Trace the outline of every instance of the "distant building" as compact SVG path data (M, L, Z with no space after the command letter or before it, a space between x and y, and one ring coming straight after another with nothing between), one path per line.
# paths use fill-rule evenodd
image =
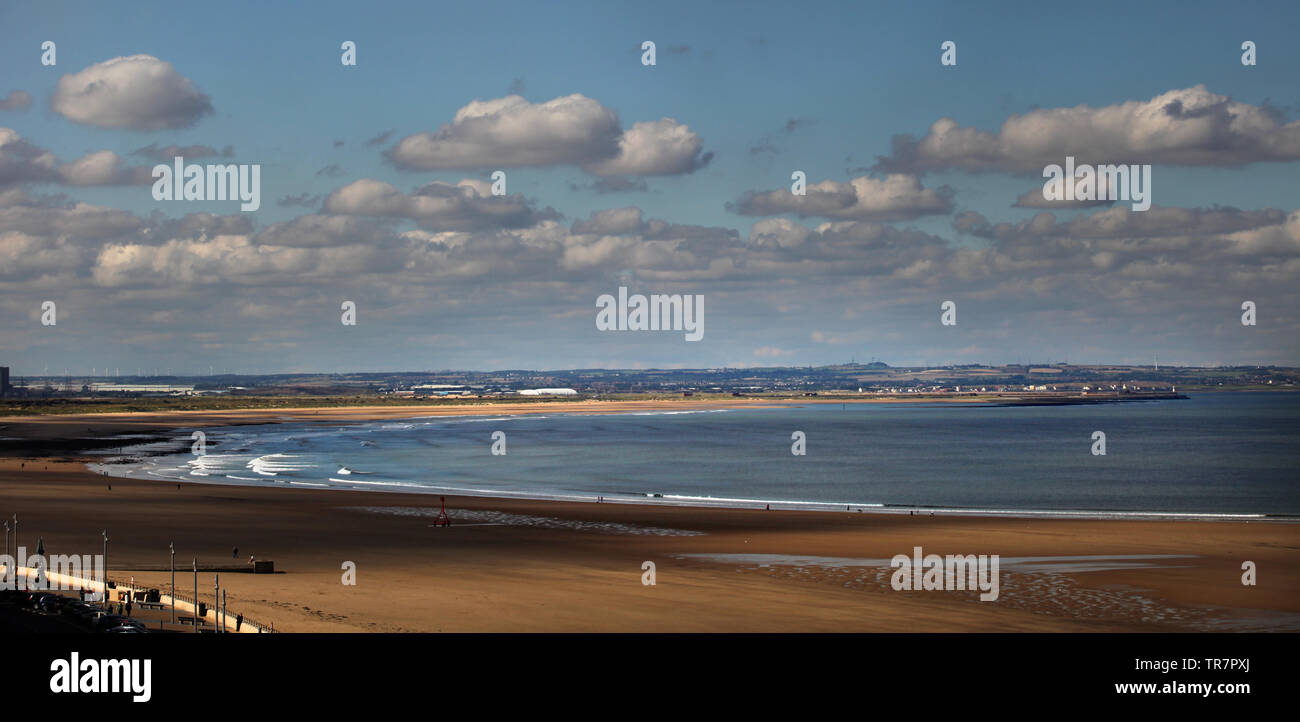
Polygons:
M10 371L9 367L0 367L0 396L8 395L10 391Z
M523 389L518 392L520 395L531 396L550 395L563 396L576 395L577 391L571 388L542 388L538 389Z
M91 383L83 386L82 391L97 393L186 395L196 393L193 385L159 384L127 384L105 383Z

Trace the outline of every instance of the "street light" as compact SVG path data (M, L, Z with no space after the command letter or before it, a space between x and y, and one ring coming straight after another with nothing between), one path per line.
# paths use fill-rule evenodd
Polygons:
M169 545L171 561L170 560L171 574L171 623L175 625L175 596L176 592L175 587L175 553L174 542L170 542Z
M109 538L106 529L102 531L103 541L104 573L102 594L103 598L102 601L106 606L109 601L108 584L109 580L108 567L108 550Z
M195 557L192 562L193 566L194 584L193 609L194 632L198 633L198 606L197 583L197 560Z

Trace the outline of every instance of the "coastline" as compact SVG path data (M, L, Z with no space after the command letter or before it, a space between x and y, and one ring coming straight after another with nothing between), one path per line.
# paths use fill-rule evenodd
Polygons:
M201 569L237 566L250 554L277 562L274 576L221 572L232 607L286 631L1169 631L1300 629L1300 528L1293 524L1226 521L1076 519L745 509L660 504L604 503L446 495L454 526L434 529L438 496L397 492L291 489L108 478L87 471L74 447L85 439L174 431L179 428L285 421L339 421L466 413L501 414L501 404L480 407L364 408L6 418L0 436L66 442L66 447L0 459L0 515L20 514L23 544L33 546L37 535L56 552L98 553L102 528L111 533L110 576L166 588L169 541L177 542L178 587L188 590L190 558L198 557ZM1008 557L1154 557L1135 568L1112 560L1102 570L1028 574L1010 571L999 603L975 602L959 592L896 592L843 560L888 558L918 546L937 553L998 554ZM695 401L574 403L524 405L532 412L673 409ZM728 562L728 554L814 557L802 565ZM1259 587L1241 585L1241 561L1254 561L1262 571ZM340 583L344 561L357 564L357 586ZM642 585L644 561L656 563L657 585ZM211 571L200 571L200 594L211 588Z
M1025 518L1190 521L1239 521L1300 523L1300 515L1276 512L1226 512L1084 508L1010 508L894 503L845 499L831 501L783 498L754 498L664 493L524 491L411 483L407 481L381 482L331 478L328 483L237 477L228 475L171 477L136 474L126 465L85 458L90 471L121 479L155 480L161 483L204 484L237 487L310 488L381 493L402 493L561 502L635 504L726 509L767 509L880 514L911 514ZM470 405L412 407L410 415L388 406L335 408L325 415L317 408L224 412L100 414L54 417L26 417L23 422L46 422L45 432L62 425L73 429L84 423L85 433L100 437L90 444L120 448L120 456L146 457L189 453L190 438L165 435L199 428L211 432L246 425L270 425L289 423L351 424L372 421L417 421L435 417L518 416L556 414L598 415L613 414L682 413L840 403L827 400L734 402L715 399L681 400L538 402L515 404L490 403ZM104 436L107 431L119 432L121 424L144 425L129 432L144 438L114 440L114 435ZM922 400L862 399L854 403L918 403ZM109 424L96 423L108 416Z

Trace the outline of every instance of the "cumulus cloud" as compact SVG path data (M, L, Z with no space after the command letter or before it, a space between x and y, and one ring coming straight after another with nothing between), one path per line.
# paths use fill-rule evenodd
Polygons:
M0 111L25 110L31 106L31 95L25 91L19 90L13 90L6 97L0 100Z
M545 308L549 314L622 284L657 290L714 293L714 314L728 314L728 327L747 335L743 314L774 320L793 335L772 334L765 325L750 347L792 348L811 333L815 344L891 342L873 333L891 322L873 324L859 336L846 330L850 309L895 319L903 333L916 333L915 308L932 317L937 298L965 299L966 314L983 314L979 332L993 338L1009 324L1020 333L1045 333L1034 314L1051 315L1051 330L1072 323L1110 338L1147 338L1137 326L1154 318L1196 336L1217 307L1230 325L1243 297L1270 309L1270 324L1296 324L1286 309L1300 275L1300 211L1154 207L1141 214L1122 206L1090 212L1066 223L1045 212L1024 223L996 223L976 213L960 213L955 222L968 238L957 240L881 222L836 218L808 226L786 217L756 219L744 237L733 229L670 223L633 206L600 210L570 225L538 216L511 227L472 203L514 200L490 197L487 183L473 179L459 184L431 184L407 193L377 181L358 181L335 191L323 210L262 228L247 214L195 213L176 219L30 197L20 188L0 189L0 302L57 284L93 299L87 306L118 309L125 305L155 313L163 302L184 323L220 304L279 308L272 320L281 327L316 318L339 302L321 289L349 288L350 297L369 299L368 318L381 319L381 299L400 307L455 308L480 321L506 309ZM478 288L501 294L499 306L457 306ZM421 228L397 232L397 220L414 219ZM1295 348L1280 330L1273 346ZM221 331L247 339L244 325ZM1184 324L1171 314L1199 314Z
M30 182L45 182L57 180L57 160L52 153L28 143L17 132L7 128L0 128L0 187L17 183Z
M378 244L386 234L373 220L348 216L335 216L320 214L310 214L285 222L272 224L256 235L256 242L267 245L293 247L333 247L354 244Z
M27 280L60 274L77 267L81 261L83 250L64 240L51 241L41 236L17 231L0 231L0 280L6 281Z
M63 239L81 243L110 240L146 229L147 223L129 212L82 203L64 203L46 202L32 199L16 189L0 194L0 229Z
M11 129L0 127L0 187L23 183L58 183L75 186L123 185L147 184L152 181L149 168L128 165L125 159L113 152L106 150L96 151L69 162L61 162L52 153L27 142Z
M711 161L713 153L702 153L703 140L686 126L670 118L665 118L658 121L637 123L620 137L618 153L614 157L597 162L584 164L584 169L596 175L607 176L641 176L672 175L690 173L705 166Z
M616 154L621 130L617 115L594 100L579 94L574 94L534 105L518 95L487 101L476 100L458 110L450 124L445 124L435 133L426 132L404 137L390 152L390 157L400 166L427 170L431 169L536 166L593 162Z
M951 190L947 188L934 189L924 188L916 176L902 174L891 174L882 179L862 176L845 183L829 180L806 186L806 195L796 196L788 189L759 192L750 191L734 202L727 204L727 209L738 214L759 216L794 213L802 217L817 216L829 218L887 221L911 220L920 216L951 213L953 207Z
M60 165L58 169L59 176L64 184L80 186L131 185L146 185L152 183L151 169L141 166L129 166L124 158L111 151L102 150L93 152L73 161Z
M431 230L479 230L491 228L521 228L560 217L553 209L538 210L521 194L492 196L489 183L466 178L455 185L436 181L420 187L408 195L387 182L370 179L361 179L336 190L327 197L323 205L324 212L330 214L397 218L414 220L420 227Z
M756 222L752 225L749 237L750 245L759 248L765 247L772 248L796 248L801 245L812 235L812 231L807 227L784 218L773 218Z
M644 241L671 242L677 250L705 254L715 253L726 249L740 247L739 236L734 230L717 227L686 224L676 224L660 219L642 219L642 210L634 206L593 212L588 219L575 222L571 228L574 244L589 244L593 241L585 236L624 236L628 242ZM594 243L603 243L605 239L596 239Z
M105 128L140 130L155 130L191 127L204 115L214 111L210 99L169 63L152 56L142 54L115 58L92 65L77 73L67 74L60 78L50 104L54 111L75 122Z
M626 207L593 212L588 219L575 222L572 227L572 231L577 234L627 234L640 232L644 227L641 211L638 207Z
M1192 234L1198 235L1231 233L1280 224L1285 216L1281 211L1269 208L1249 211L1226 207L1198 208L1155 207L1143 212L1136 212L1125 206L1116 207L1079 216L1067 222L1059 222L1052 213L1039 213L1030 219L1016 223L990 223L981 214L971 211L960 214L954 221L954 227L961 232L980 237L1002 241L1057 238L1080 239L1127 238L1159 238Z
M388 157L400 167L424 170L574 165L601 176L686 174L706 165L713 156L702 152L702 140L686 126L670 118L636 124L625 132L616 113L580 93L534 104L517 95L486 101L475 100L457 111L451 123L442 125L437 132L422 132L402 138L388 153Z
M1068 200L1062 199L1049 200L1045 198L1041 187L1030 190L1018 196L1012 207L1039 209L1056 209L1087 208L1112 205L1115 201L1109 199L1107 176L1103 175L1096 179L1097 187L1095 191L1096 199L1090 200L1078 200L1075 193L1075 199Z
M734 229L680 224L648 217L636 206L600 210L566 227L557 222L558 214L534 209L522 196L493 197L486 182L431 183L406 194L389 184L365 179L331 192L321 211L257 230L248 214L193 213L175 220L156 214L144 219L123 211L51 199L33 200L20 188L0 189L0 258L12 269L4 278L9 288L56 275L68 283L119 289L153 288L197 298L194 287L300 288L366 277L398 292L431 284L547 282L547 294L571 284L608 283L632 273L637 282L665 285L715 283L755 304L764 304L775 287L815 294L852 286L856 297L893 304L909 298L933 299L938 291L1013 306L1032 301L1051 306L1090 303L1097 308L1134 299L1161 305L1224 303L1222 295L1289 293L1300 278L1300 212L1263 209L1154 207L1141 214L1121 205L1060 221L1050 212L1019 223L994 223L977 213L960 213L953 222L959 232L982 241L958 243L937 235L868 220L834 218L810 227L785 217L758 219L743 238ZM420 229L397 233L394 226L398 220L413 220Z
M889 172L919 172L952 168L974 171L1033 171L1072 155L1081 163L1135 163L1201 166L1237 166L1258 162L1283 162L1300 160L1300 121L1285 124L1272 109L1231 100L1199 86L1172 90L1145 101L1134 100L1097 108L1086 106L1039 109L1008 118L996 133L960 125L952 118L940 118L920 140L908 135L894 137L891 155L878 158L876 169Z
M1236 255L1258 256L1270 259L1292 259L1290 265L1295 266L1294 258L1300 253L1300 209L1288 214L1283 222L1274 224L1264 225L1228 234L1225 239L1230 242L1230 252Z
M54 199L33 199L20 189L12 189L0 193L0 280L9 285L27 285L34 288L56 279L61 283L74 282L78 275L84 273L94 257L100 243L133 235L144 229L144 222L127 212L80 203L70 204L59 203Z

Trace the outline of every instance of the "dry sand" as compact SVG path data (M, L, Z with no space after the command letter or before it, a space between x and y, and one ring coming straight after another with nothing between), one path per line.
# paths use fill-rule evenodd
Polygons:
M183 484L98 476L47 443L38 456L0 458L0 517L19 513L21 542L31 550L41 535L50 553L91 554L101 551L100 529L110 530L110 575L167 588L168 541L176 541L179 589L191 589L190 558L200 559L199 595L212 595L212 569L220 566L231 609L292 632L512 631L617 632L683 631L786 632L1300 630L1300 525L1263 522L1061 520L717 509L446 497L455 522L451 528L431 528L439 498L426 495ZM1002 556L1189 555L1194 558L1154 560L1155 568L1035 575L1004 569L1001 596L997 602L978 602L970 592L894 592L880 571L866 568L764 567L677 555L723 553L888 558L918 546L938 554L998 554ZM631 410L662 402L581 402L509 406L294 410L0 418L0 436L53 440L294 419L346 420L435 414ZM276 561L275 575L240 573L250 554ZM1247 559L1258 564L1258 586L1241 585L1241 563ZM657 585L643 586L643 561L656 563ZM341 584L345 561L356 563L356 586ZM400 508L405 515L359 511L358 507Z

